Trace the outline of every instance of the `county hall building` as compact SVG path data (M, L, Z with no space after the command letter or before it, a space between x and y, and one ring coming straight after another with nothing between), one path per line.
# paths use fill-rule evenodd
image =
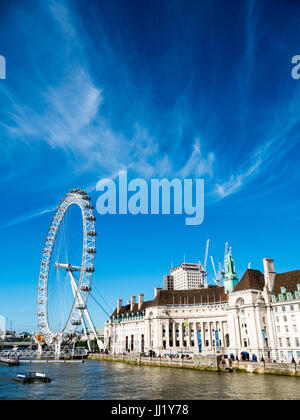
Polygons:
M115 354L123 354L128 352L161 355L208 355L217 354L233 358L244 358L251 360L258 360L266 359L283 362L295 360L300 363L300 270L279 274L275 272L274 261L270 259L263 259L264 273L258 270L248 269L239 281L231 252L226 255L225 263L224 286L216 286L206 285L201 270L201 266L197 264L183 264L171 270L169 275L164 277L164 289L156 287L153 300L144 301L144 294L139 294L137 301L134 295L124 306L120 298L116 309L105 325L104 337L106 351Z

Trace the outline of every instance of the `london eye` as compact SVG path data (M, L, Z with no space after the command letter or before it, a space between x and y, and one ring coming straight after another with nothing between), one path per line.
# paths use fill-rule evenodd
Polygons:
M51 347L55 347L56 351L60 350L61 344L74 339L76 332L80 328L87 338L91 330L100 348L100 342L89 312L87 306L88 301L91 290L92 280L95 269L96 239L94 208L86 191L79 189L72 189L61 202L56 211L49 228L43 251L40 269L38 289L38 321L39 329L45 343ZM91 344L88 338L89 351L91 349Z

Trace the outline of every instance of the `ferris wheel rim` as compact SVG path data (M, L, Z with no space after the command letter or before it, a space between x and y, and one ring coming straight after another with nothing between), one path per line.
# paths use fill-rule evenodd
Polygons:
M89 203L90 199L84 190L77 189L69 191L61 202L57 208L50 225L43 250L39 279L38 292L38 321L40 333L42 334L46 343L50 345L54 343L58 338L61 339L66 333L75 314L78 319L80 314L79 309L79 295L81 301L85 306L88 300L94 271L95 257L96 250L95 245L96 232L95 227L95 218L93 214L93 206ZM50 268L52 260L53 252L59 230L68 210L72 205L76 205L80 208L81 212L83 228L83 246L79 280L77 284L77 289L69 315L64 328L60 331L55 332L51 329L49 321L48 302L48 285ZM76 331L78 326L74 325L70 333Z

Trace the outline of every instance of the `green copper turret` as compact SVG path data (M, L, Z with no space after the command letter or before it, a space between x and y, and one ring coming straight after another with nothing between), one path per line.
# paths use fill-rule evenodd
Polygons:
M235 264L230 251L226 256L225 261L225 275L224 282L225 292L226 294L230 293L234 290L235 286L239 281L235 269Z

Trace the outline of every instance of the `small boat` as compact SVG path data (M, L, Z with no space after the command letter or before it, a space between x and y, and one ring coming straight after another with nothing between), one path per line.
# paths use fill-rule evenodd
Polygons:
M19 366L20 364L18 359L2 358L0 358L0 364L1 364L11 367L15 366Z
M15 378L13 378L14 381L24 383L22 384L42 383L50 383L51 381L51 379L44 373L32 372L28 372L30 373L21 374L17 374Z

